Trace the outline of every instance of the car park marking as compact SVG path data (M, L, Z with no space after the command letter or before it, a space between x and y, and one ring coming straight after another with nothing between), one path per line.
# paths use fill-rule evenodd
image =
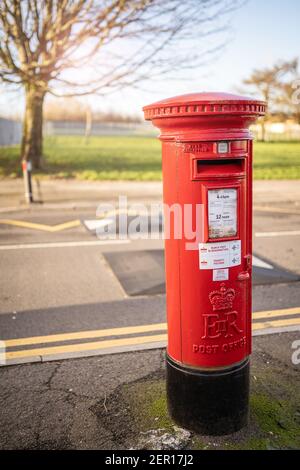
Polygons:
M270 264L264 261L258 257L254 255L252 257L252 265L260 268L269 269L274 269L274 267Z
M90 231L96 231L101 228L110 226L110 225L114 224L114 220L112 219L104 218L106 219L84 220L83 222L84 226Z
M15 220L9 219L0 219L0 224L5 225L9 225L23 228L27 228L40 231L44 231L53 233L72 228L76 227L81 226L81 221L76 219L76 220L69 221L62 223L54 225L50 225L30 222L28 221Z

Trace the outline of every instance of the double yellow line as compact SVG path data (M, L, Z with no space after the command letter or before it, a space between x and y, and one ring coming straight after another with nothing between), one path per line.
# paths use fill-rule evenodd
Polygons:
M117 348L124 348L161 343L163 346L167 340L167 336L166 331L167 327L166 323L153 324L96 330L84 331L33 337L11 339L4 341L6 350L5 357L7 361L15 361L19 359L24 359L37 356L45 357L45 361L49 355L61 355L73 353L81 353L95 351L107 350L108 353ZM252 327L253 331L275 328L279 329L283 327L300 325L300 307L293 308L258 312L253 313L253 322ZM98 341L75 343L29 349L7 350L11 348L25 346L74 341L89 339L124 336L128 336L126 338L109 339ZM281 315L287 318L278 319ZM140 336L129 336L138 334ZM149 336L145 333L151 333Z
M265 329L276 328L280 329L281 328L300 325L300 306L295 308L284 309L269 311L256 312L252 314L252 318L254 321L252 323L252 331L264 330ZM280 316L285 317L291 317L293 318L275 319ZM264 319L261 323L254 320Z
M114 339L90 342L86 343L77 343L69 345L55 346L6 352L6 359L8 360L33 356L39 356L78 352L114 348L125 346L129 346L140 345L145 343L166 341L167 336L165 332L164 334L147 336L140 336L128 338ZM108 329L85 331L71 333L13 339L5 341L6 348L20 346L39 344L62 342L67 341L107 337L112 336L118 336L159 331L166 331L166 323L155 324L116 328Z

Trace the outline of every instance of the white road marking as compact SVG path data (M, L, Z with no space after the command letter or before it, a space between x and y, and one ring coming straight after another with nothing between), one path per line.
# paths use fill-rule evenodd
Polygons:
M6 207L0 208L0 213L4 213L14 211L19 211L24 210L19 207L13 206L9 206L11 207Z
M110 219L96 219L92 220L84 220L83 222L87 229L91 231L94 231L98 229L98 228L102 228L106 226L108 226L114 223L114 220Z
M268 269L274 269L274 267L270 264L253 255L252 260L252 265L258 267Z
M255 210L253 211L271 212L276 213L284 213L292 215L300 215L300 211L287 208L283 208L271 206L264 206L254 205L253 209Z
M255 233L255 237L261 237L259 238L269 237L288 236L299 236L300 234L300 230L291 230L289 231L282 231L264 232L257 232Z
M96 240L94 241L85 241L63 242L56 242L27 244L7 245L1 245L0 250L4 251L11 250L36 249L41 248L55 248L78 247L98 246L107 245L126 244L130 243L130 240Z
M30 244L0 245L0 251L2 251L32 249L58 248L77 247L101 246L106 245L116 245L127 244L132 243L130 239L121 240L117 239L118 240L105 240L83 241L57 242L38 243ZM252 260L253 266L259 267L267 269L273 269L272 265L266 262L255 256L253 256Z

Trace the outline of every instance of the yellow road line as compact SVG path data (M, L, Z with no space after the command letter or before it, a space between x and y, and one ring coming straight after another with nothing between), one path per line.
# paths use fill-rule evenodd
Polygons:
M6 360L10 360L35 356L43 356L88 351L106 349L127 346L132 346L152 343L163 342L167 341L167 334L159 334L161 335L142 336L101 341L95 342L83 343L50 347L6 352L5 356ZM300 324L300 318L294 318L296 319L276 320L259 323L254 323L251 328L255 330L280 327Z
M41 356L76 352L85 351L90 351L94 350L118 347L123 346L130 346L143 344L150 343L166 341L167 339L167 334L159 334L161 335L143 336L136 337L130 338L125 338L113 340L108 340L97 342L93 342L60 346L17 351L7 352L5 356L6 360L28 357L37 356Z
M112 329L89 330L84 331L40 336L28 337L4 340L7 347L11 347L34 344L40 344L73 340L104 337L125 335L158 331L167 329L167 323L158 323L156 324L150 324L134 326L111 328ZM300 314L300 307L286 309L265 311L253 313L253 319L257 319L281 316L288 316Z
M166 330L167 326L166 323L158 323L160 324L141 325L137 326L123 327L117 328L96 330L75 332L73 333L57 334L45 336L39 336L24 338L19 338L15 339L7 340L5 342L6 347L12 347L24 345L36 344L40 344L73 340L113 336L125 335L137 333L151 332L162 330Z
M252 323L252 330L264 329L269 328L285 326L298 325L300 324L300 318L296 317L298 318L287 319L277 320L269 320L265 322Z
M59 224L52 226L50 226L51 230L49 231L54 232L61 231L66 229L73 228L79 226L81 226L81 221L79 220L74 220L72 221L71 221Z
M10 225L24 228L28 228L36 230L51 232L56 232L71 228L73 228L81 225L81 224L80 220L74 220L59 224L53 226L44 224L16 220L6 219L0 219L0 224Z
M39 336L20 338L4 340L6 347L12 347L35 344L41 344L66 341L114 336L126 335L140 333L152 332L161 330L163 331L167 329L167 323L158 323L156 324L152 324L122 327L113 328L109 329L91 330L76 332ZM279 316L290 316L300 314L300 307L286 309L265 311L253 313L253 320L264 318L273 318ZM254 323L254 325L261 325L265 323ZM285 322L287 320L281 320Z
M254 312L252 316L254 320L255 319L265 318L272 317L283 316L287 316L299 314L300 316L300 307L296 307L296 308L283 309L277 310L264 311L258 312Z

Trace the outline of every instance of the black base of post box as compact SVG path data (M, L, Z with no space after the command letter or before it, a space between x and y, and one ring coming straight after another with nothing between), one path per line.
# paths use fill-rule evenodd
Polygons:
M249 380L249 358L235 366L215 371L200 370L184 366L175 362L167 354L167 396L169 413L173 419L179 426L203 435L223 435L235 432L248 424Z

